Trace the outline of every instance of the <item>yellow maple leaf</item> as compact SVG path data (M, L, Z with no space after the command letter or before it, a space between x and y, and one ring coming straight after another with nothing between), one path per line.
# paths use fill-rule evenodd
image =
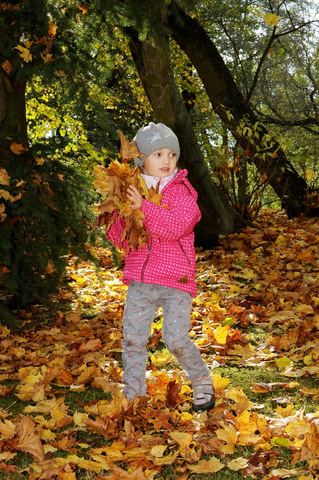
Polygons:
M215 473L219 471L225 467L225 466L219 459L215 457L211 457L209 461L204 460L200 460L197 465L190 465L189 464L188 469L195 473Z
M179 453L179 450L176 451L171 453L165 456L161 457L154 457L152 460L153 464L159 466L170 465L174 464Z
M94 366L96 365L93 365L89 367L83 365L83 370L81 374L79 376L76 383L79 385L87 383L89 383L93 376L97 374L98 370L98 367ZM100 341L98 338L98 342L100 343Z
M170 435L173 440L179 445L181 451L185 450L192 442L193 441L193 437L192 435L188 433L175 431L176 432L170 432Z
M0 423L0 432L3 439L8 439L13 437L15 433L15 424L9 420L5 420L5 421Z
M67 413L67 408L65 404L60 405L56 404L50 413L52 418L55 422L55 426L56 428L60 428L64 427L69 424L73 421L72 417L68 416Z
M74 424L78 426L85 427L85 422L88 418L88 414L86 413L79 412L75 412L73 416L73 418Z
M283 235L279 235L276 240L275 242L278 246L283 247L287 246L287 241L285 236Z
M308 168L306 168L305 171L305 175L308 182L310 182L314 179L316 175L314 171Z
M166 449L167 449L167 445L155 445L151 450L150 452L153 456L158 458L163 457L163 455Z
M226 326L218 326L214 331L214 336L216 340L219 344L226 344L226 340L229 333L230 333L231 327L228 325L224 325Z
M26 406L24 410L24 413L32 413L36 412L45 414L49 414L56 405L62 402L63 398L58 400L54 398L55 399L48 399L41 401L40 401L35 405L34 406L30 405Z
M19 52L20 57L23 58L26 63L31 62L32 60L32 55L28 49L20 45L16 46L18 47L14 47L15 50L16 48Z
M223 422L221 422L221 424L222 428L217 429L215 433L217 437L225 442L225 445L221 448L223 453L227 455L235 452L236 448L235 446L236 444L238 434L236 428L232 425L227 425Z
M227 397L235 402L235 407L238 413L239 412L247 411L247 409L251 409L253 407L253 403L251 402L243 391L240 387L237 387L227 391L226 394Z
M17 188L24 186L26 183L24 180L21 180L17 182L16 185Z
M276 408L276 412L283 418L286 418L295 415L296 413L295 409L293 404L290 404L283 408L284 407L279 406Z
M229 385L230 381L228 378L222 378L220 374L218 373L214 375L213 382L214 389L216 394L219 394Z
M279 17L274 13L267 13L264 18L265 22L269 24L268 25L272 26L276 26L278 25L278 21Z
M159 367L159 366L163 366L170 362L171 361L173 357L171 353L169 352L165 353L161 352L157 352L156 354L152 354L151 357L151 361L153 365Z

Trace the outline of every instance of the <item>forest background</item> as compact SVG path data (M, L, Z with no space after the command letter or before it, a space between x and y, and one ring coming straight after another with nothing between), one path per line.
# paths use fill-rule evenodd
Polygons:
M143 2L128 1L110 2L92 1L86 4L64 1L22 1L1 3L1 70L0 74L1 126L1 196L0 283L9 304L20 305L45 297L62 283L69 252L82 257L88 254L87 242L99 233L92 233L92 208L101 198L92 186L94 164L107 165L119 156L119 129L131 140L140 126L152 121L163 121L177 133L181 143L181 166L188 168L190 180L198 191L202 218L196 230L197 247L212 248L220 236L237 231L257 216L260 208L267 206L283 207L289 216L318 214L318 205L316 191L318 179L317 151L318 147L318 29L316 5L308 1L238 2Z

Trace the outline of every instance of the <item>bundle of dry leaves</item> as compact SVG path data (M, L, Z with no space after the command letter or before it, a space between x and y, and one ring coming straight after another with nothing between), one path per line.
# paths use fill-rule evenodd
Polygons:
M99 214L94 224L94 227L99 226L100 227L105 226L106 232L110 228L117 216L124 220L126 225L122 237L122 242L126 241L126 248L135 250L139 247L146 245L148 241L148 233L143 224L145 216L140 208L133 209L128 202L127 197L127 189L131 185L138 189L142 196L153 203L160 205L162 197L157 190L152 187L148 190L140 173L140 169L136 166L132 167L129 162L135 158L140 158L145 156L139 152L135 141L129 142L125 137L121 131L119 131L121 142L121 153L122 163L115 160L106 168L101 165L96 165L93 171L95 178L94 185L101 194L107 194L106 199L98 206Z

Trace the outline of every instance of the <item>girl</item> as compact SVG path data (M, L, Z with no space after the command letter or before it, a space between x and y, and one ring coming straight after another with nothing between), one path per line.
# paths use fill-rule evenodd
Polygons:
M145 215L144 224L149 234L149 244L137 250L130 250L125 256L125 265L123 273L123 283L128 285L123 321L123 368L124 395L129 399L139 396L143 396L147 394L146 377L147 345L151 327L156 311L160 305L163 311L163 323L162 334L165 344L188 374L193 386L193 407L195 411L213 409L215 402L214 391L209 371L196 346L189 336L192 296L196 296L195 269L194 228L201 216L200 211L196 202L198 195L187 179L187 170L179 171L176 167L180 152L179 142L173 131L162 123L151 124L138 130L135 140L139 151L147 157L134 160L140 168L147 187L156 187L159 183L159 191L162 195L161 205L156 205L143 198L137 189L132 186L128 189L127 196L132 209L140 208ZM121 237L126 224L118 217L107 233L107 237L119 248L123 247Z

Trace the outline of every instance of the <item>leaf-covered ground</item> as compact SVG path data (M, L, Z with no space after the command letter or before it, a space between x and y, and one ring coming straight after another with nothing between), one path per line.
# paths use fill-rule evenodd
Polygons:
M107 479L242 479L276 480L280 478L310 480L319 479L319 385L319 223L317 219L288 219L281 211L266 211L261 214L255 228L248 228L238 234L225 237L213 251L198 251L198 296L193 300L192 335L211 369L217 399L215 408L209 412L196 414L191 411L191 388L183 373L161 340L161 311L155 319L149 344L150 358L147 371L149 396L128 403L121 392L121 321L126 289L121 282L121 267L113 267L110 251L101 248L97 252L101 261L100 269L82 261L77 267L75 258L70 259L69 273L71 292L64 290L54 300L56 307L35 306L31 310L16 312L22 325L17 332L0 326L0 435L0 478L40 480Z

